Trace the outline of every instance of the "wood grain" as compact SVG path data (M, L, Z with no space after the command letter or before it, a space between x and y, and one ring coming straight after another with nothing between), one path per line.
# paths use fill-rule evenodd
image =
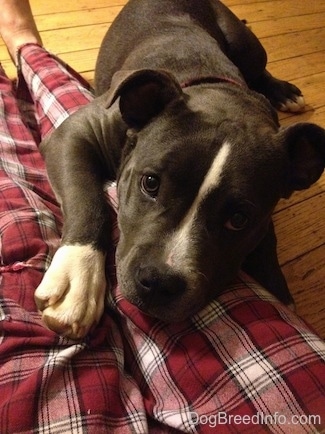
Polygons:
M305 112L298 115L280 114L281 123L285 127L295 122L315 122L325 127L325 0L258 0L223 0L241 19L246 19L250 27L258 36L268 52L269 70L280 78L291 80L302 89L307 105ZM325 174L310 190L295 193L289 200L281 200L276 209L274 217L279 243L279 258L297 305L297 312L311 324L321 336L325 337ZM58 55L84 76L88 81L93 82L94 68L99 46L107 28L127 0L66 0L62 2L46 2L42 0L30 0L45 46L51 51ZM0 60L10 77L15 77L15 70L0 39Z

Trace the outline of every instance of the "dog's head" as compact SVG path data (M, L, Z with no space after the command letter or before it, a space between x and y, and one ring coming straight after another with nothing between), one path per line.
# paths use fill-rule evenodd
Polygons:
M311 124L300 124L284 129L279 129L277 119L268 103L261 96L233 86L208 84L182 89L171 75L163 72L145 70L126 74L108 94L108 106L118 98L121 114L129 128L118 181L120 239L117 252L118 279L124 296L146 313L168 321L182 320L202 307L234 278L244 259L257 245L267 231L273 209L280 198L289 196L295 190L307 188L319 178L324 170L325 152L325 134L323 129Z

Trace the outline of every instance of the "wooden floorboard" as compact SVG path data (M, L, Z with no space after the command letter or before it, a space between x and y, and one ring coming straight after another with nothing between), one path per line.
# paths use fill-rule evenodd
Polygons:
M268 52L269 70L278 77L292 81L302 89L307 103L306 111L299 115L280 114L281 124L285 127L295 122L315 122L325 127L325 0L223 0L241 19L246 19L250 27L258 36ZM295 193L289 200L282 200L277 207L274 218L279 241L279 259L296 302L298 314L305 318L325 339L325 174L310 190ZM107 28L127 0L66 0L62 2L45 2L41 0L30 0L44 42L47 48L62 58L92 83L94 74L94 68L99 46ZM9 76L13 77L16 72L0 39L0 59Z

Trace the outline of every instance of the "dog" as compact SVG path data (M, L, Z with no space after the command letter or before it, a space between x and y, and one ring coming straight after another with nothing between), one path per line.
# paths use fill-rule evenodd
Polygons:
M116 254L118 283L124 297L146 314L168 322L180 321L194 314L230 284L242 267L286 305L293 301L278 263L272 213L280 198L288 198L294 191L308 188L320 178L325 166L325 130L317 125L302 122L286 128L280 128L276 109L295 111L303 109L304 99L300 90L290 83L274 78L266 69L267 55L252 31L219 0L130 0L115 20L102 42L95 71L96 98L65 121L41 146L51 184L63 211L64 219L62 243L35 294L36 302L46 325L57 332L74 339L83 338L100 319L103 311L106 291L105 258L110 239L110 222L103 186L107 180L117 180L119 204L118 221L120 236Z

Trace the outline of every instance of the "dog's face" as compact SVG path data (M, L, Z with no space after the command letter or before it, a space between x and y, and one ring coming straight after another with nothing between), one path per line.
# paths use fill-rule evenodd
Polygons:
M138 132L130 130L125 159L118 183L120 240L117 253L118 277L122 292L127 299L149 314L170 321L183 319L203 306L234 277L241 263L266 232L272 210L280 196L280 187L276 174L280 171L278 153L271 127L262 129L256 122L245 122L244 117L233 118L234 106L226 110L220 103L215 91L206 88L199 91L189 90L187 105L180 101L172 105Z
M117 272L122 294L144 312L167 321L176 321L184 319L201 308L234 278L243 260L256 246L267 231L272 211L280 197L289 195L294 188L303 188L313 182L304 180L299 168L295 170L295 179L289 179L290 159L287 154L286 138L280 133L269 108L253 96L236 98L237 89L231 90L217 89L208 85L201 88L195 87L182 91L181 98L175 98L155 116L150 115L150 121L140 119L141 126L129 130L118 182L120 239L117 251ZM120 100L121 111L128 124L134 125L137 111L129 101Z

